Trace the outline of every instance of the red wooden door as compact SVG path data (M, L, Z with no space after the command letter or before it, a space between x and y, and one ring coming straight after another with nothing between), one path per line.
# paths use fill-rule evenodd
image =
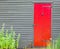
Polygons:
M46 46L46 45L47 42L45 41L50 40L51 36L51 4L49 3L35 3L34 6L34 46Z

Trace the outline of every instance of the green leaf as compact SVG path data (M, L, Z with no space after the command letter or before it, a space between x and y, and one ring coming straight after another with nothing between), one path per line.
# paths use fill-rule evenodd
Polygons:
M14 30L13 31L13 27L11 27L11 31L9 32L7 29L6 32L4 30L5 23L4 25L3 23L2 28L0 31L0 47L1 49L5 48L8 49L8 48L12 49L16 49L16 47L18 47L19 40L20 38L20 34L18 34L18 36L16 40L15 41L15 36L16 34ZM4 31L6 34L5 36Z

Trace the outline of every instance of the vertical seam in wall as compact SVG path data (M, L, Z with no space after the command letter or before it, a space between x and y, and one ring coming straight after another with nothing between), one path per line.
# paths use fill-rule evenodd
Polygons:
M33 28L33 47L34 45L34 3L32 3L33 7L33 26L32 24Z
M53 29L52 31L53 25L53 4L52 2L52 7L51 12L52 16L51 14L51 31L52 41L53 39Z

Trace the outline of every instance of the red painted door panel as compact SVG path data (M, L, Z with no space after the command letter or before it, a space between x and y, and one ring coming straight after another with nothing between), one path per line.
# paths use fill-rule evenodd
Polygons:
M34 46L46 46L46 45L47 42L45 41L50 40L51 36L51 4L49 3L35 3L34 6Z

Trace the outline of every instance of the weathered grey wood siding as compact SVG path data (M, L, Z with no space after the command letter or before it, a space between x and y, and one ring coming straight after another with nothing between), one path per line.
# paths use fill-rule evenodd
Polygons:
M25 46L29 43L33 41L33 5L31 1L32 0L28 1L30 0L7 0L3 1L0 1L0 29L1 27L1 26L4 22L6 24L5 27L6 29L10 29L10 28L12 24L16 33L21 33L21 39L19 43L20 46L18 47L22 47Z
M6 25L6 29L10 29L10 27L12 24L16 33L21 33L21 39L19 43L19 47L22 47L27 45L31 42L33 42L33 22L34 18L33 20L34 15L33 17L34 14L32 13L34 12L33 9L34 11L33 6L34 2L40 2L38 1L47 2L51 2L52 1L52 33L53 37L52 35L53 39L56 39L57 37L60 33L60 1L59 0L47 0L49 1L45 0L0 0L0 29L1 27L1 26L4 22Z
M54 27L52 27L53 39L55 39L59 36L57 35L60 35L60 0L54 0L53 4L53 8L52 17L52 26Z

